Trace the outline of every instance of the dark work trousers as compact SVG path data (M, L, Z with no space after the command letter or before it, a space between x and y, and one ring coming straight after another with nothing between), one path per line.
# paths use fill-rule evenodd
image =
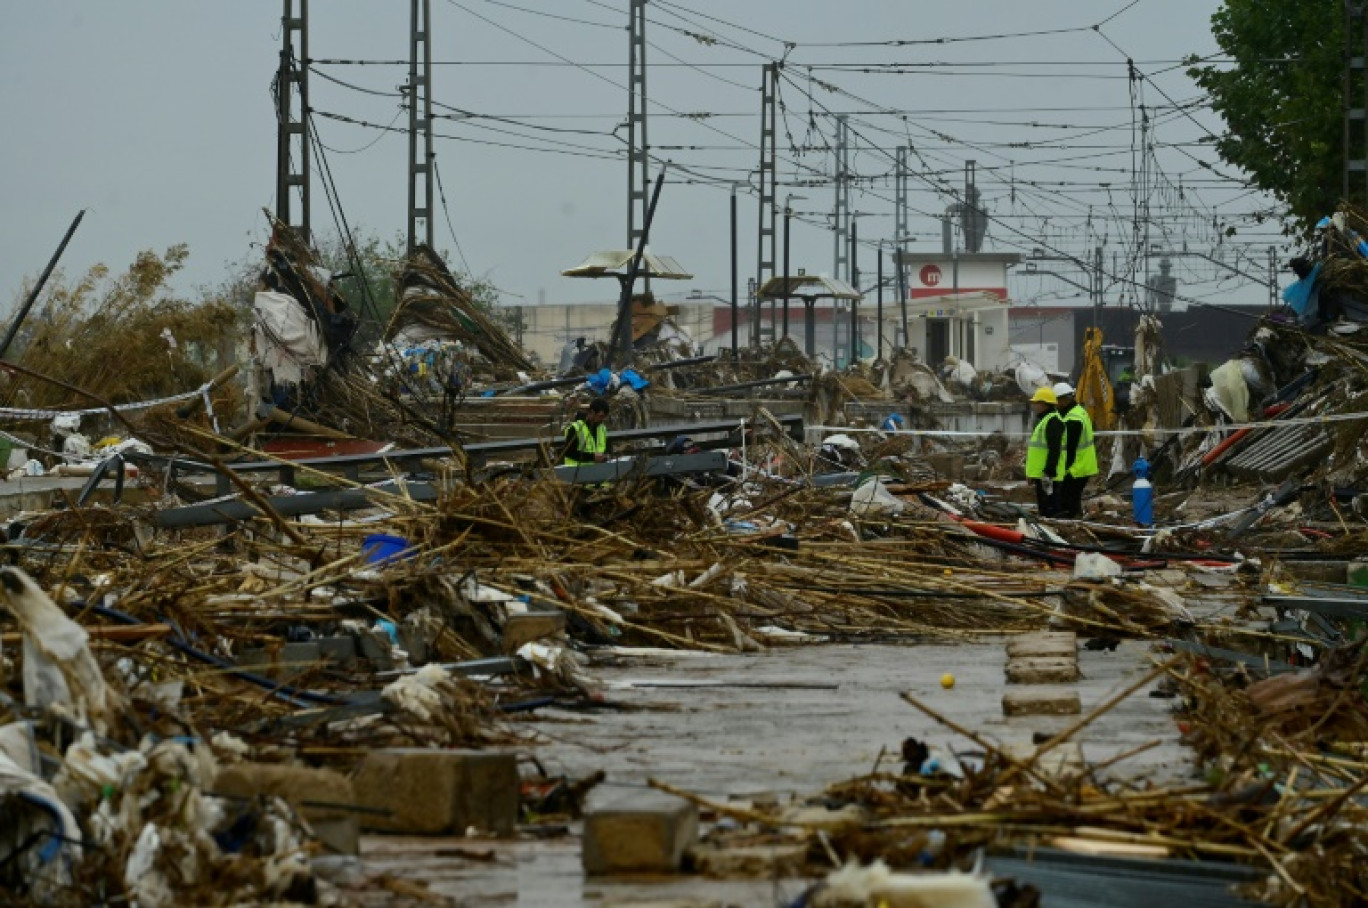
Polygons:
M1059 516L1070 518L1079 518L1083 517L1082 502L1082 496L1088 477L1077 477L1067 476L1055 485L1055 490L1058 497Z
M1051 492L1047 494L1044 490L1042 481L1039 477L1033 480L1035 486L1038 515L1042 518L1051 518L1059 516L1059 504L1060 482L1055 482Z

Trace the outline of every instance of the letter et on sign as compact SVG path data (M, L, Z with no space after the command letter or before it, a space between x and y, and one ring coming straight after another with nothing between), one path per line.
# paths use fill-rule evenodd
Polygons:
M939 266L933 263L928 263L921 268L919 272L919 280L924 286L933 287L938 286L942 278L942 272Z

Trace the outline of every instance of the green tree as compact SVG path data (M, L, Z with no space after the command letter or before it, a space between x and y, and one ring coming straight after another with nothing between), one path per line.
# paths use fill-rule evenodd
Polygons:
M1333 210L1341 197L1343 157L1342 118L1344 31L1343 0L1227 0L1211 19L1213 36L1230 63L1206 63L1190 58L1189 76L1210 95L1212 108L1223 117L1228 131L1213 143L1223 160L1248 172L1256 184L1289 206L1293 218L1310 223Z

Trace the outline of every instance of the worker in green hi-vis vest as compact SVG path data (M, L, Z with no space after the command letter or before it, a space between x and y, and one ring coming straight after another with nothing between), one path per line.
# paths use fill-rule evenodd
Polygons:
M1043 518L1055 517L1059 514L1058 481L1064 431L1064 424L1056 409L1057 398L1051 388L1040 388L1032 396L1030 406L1037 419L1028 444L1025 463L1025 474L1035 485L1038 515Z
M600 397L592 401L587 411L564 429L565 445L562 451L562 461L565 465L574 466L605 462L607 458L607 428L605 424L609 411L608 401Z
M1060 517L1082 518L1082 494L1088 478L1099 473L1092 421L1085 408L1076 402L1074 388L1067 383L1056 383L1053 390L1058 401L1057 408L1064 425L1063 459L1060 472Z

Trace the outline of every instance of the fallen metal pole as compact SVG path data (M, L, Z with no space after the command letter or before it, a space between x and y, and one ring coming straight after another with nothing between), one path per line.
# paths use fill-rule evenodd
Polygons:
M0 357L4 356L38 297L86 212L83 208L74 219L64 237L9 327L5 336L0 343Z
M799 384L811 381L813 376L809 375L798 375L793 377L763 379L719 386L690 389L690 393L700 395L724 394L734 391L777 385L782 385L790 383Z
M651 196L635 253L631 260L626 274L620 277L621 291L617 321L615 323L609 352L610 362L623 366L630 364L633 343L632 332L631 303L634 284L639 275L657 204L664 181L667 165L662 165Z

